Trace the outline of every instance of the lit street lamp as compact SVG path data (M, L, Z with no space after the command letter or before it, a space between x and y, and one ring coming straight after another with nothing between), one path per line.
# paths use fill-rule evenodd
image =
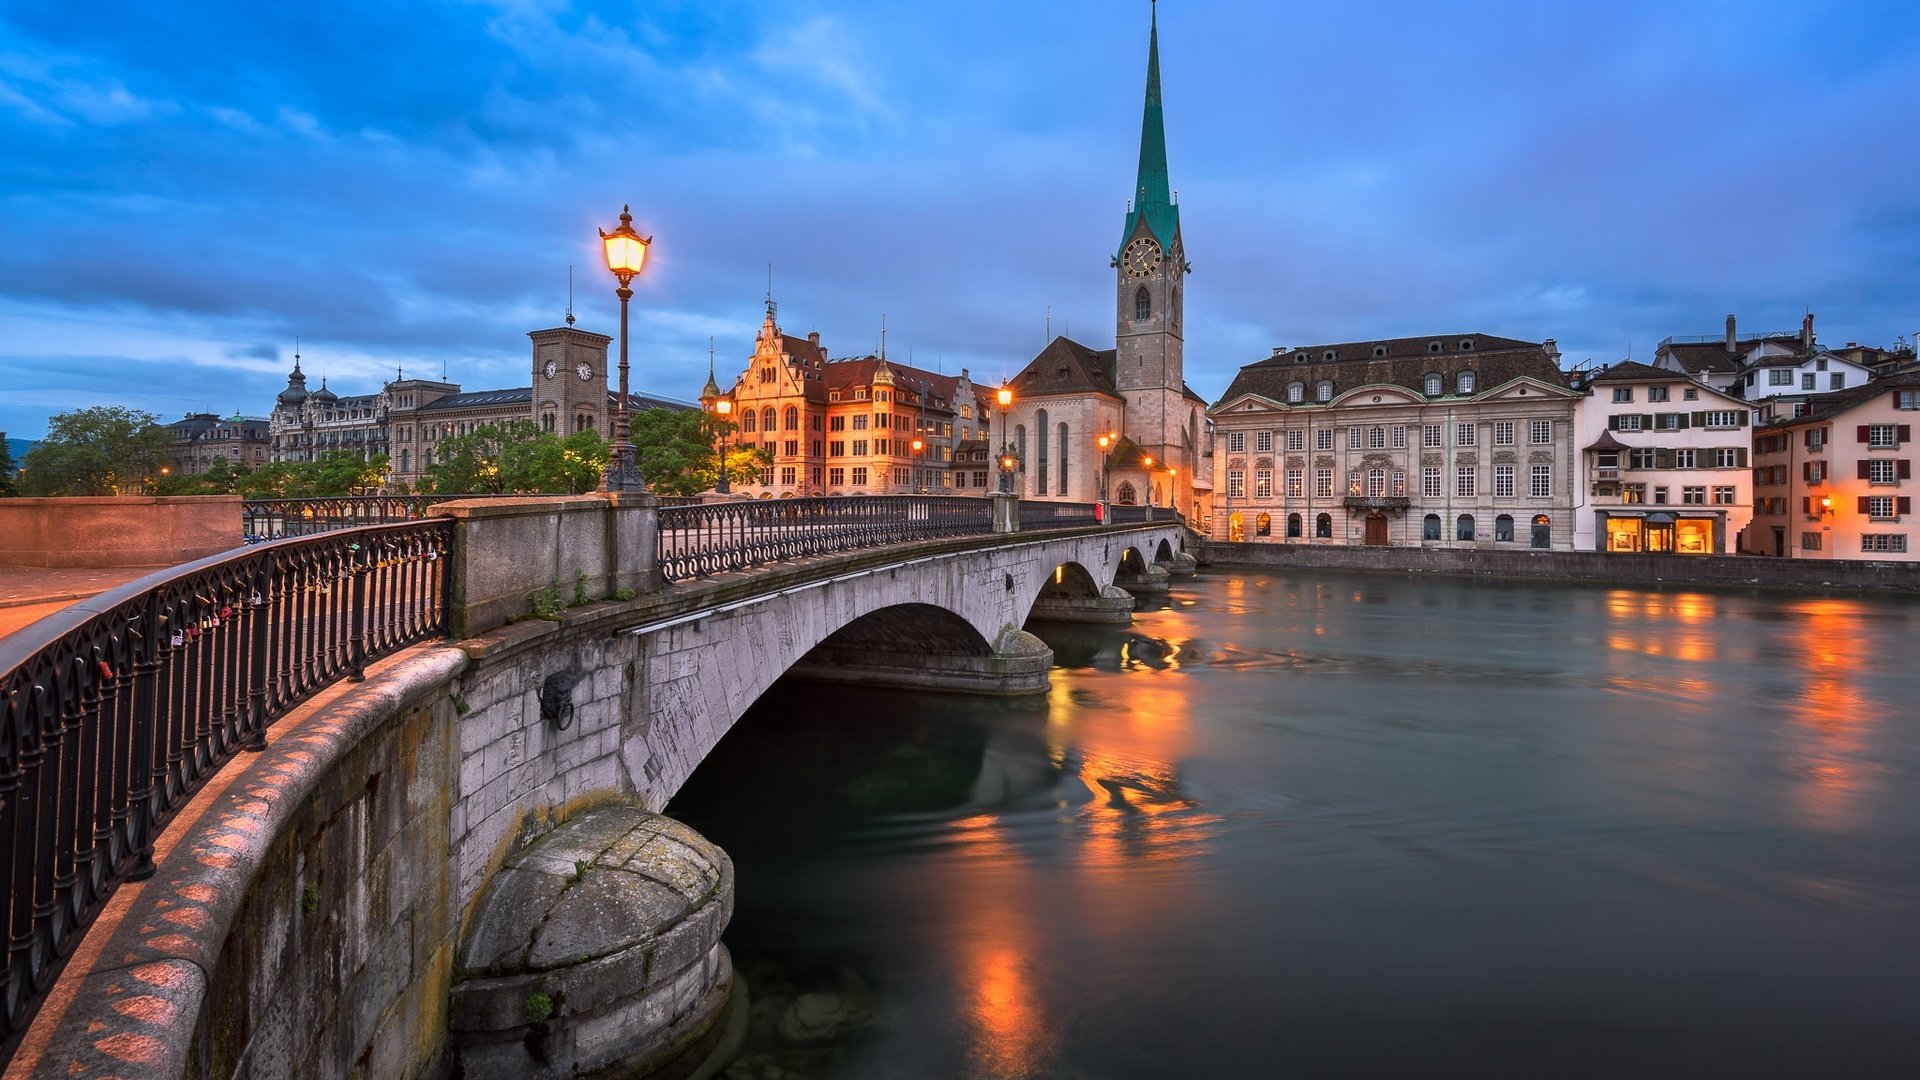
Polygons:
M1002 435L1010 437L1010 431L1006 430L1009 412L1014 396L1010 387L1004 383L996 390L996 396L1002 421ZM1013 470L1018 460L1010 453L1004 453L1001 460L1000 492L1012 494ZM1012 446L1010 439L1004 445L1004 449L1010 450Z
M1103 433L1098 436L1097 442L1102 453L1102 467L1100 476L1099 499L1103 503L1107 501L1108 495L1108 463L1111 451L1118 438L1114 433Z
M924 440L918 436L911 440L911 445L914 461L914 477L916 492L923 494L927 492L924 482L923 461L922 454L925 444Z
M714 490L720 494L729 494L731 490L727 454L728 447L727 438L727 425L734 405L730 398L722 397L713 402L715 414L721 422L720 429L721 447L719 461L719 477Z
M618 395L615 414L615 439L604 485L607 490L645 492L644 478L633 472L628 412L629 390L629 354L628 303L632 295L631 280L641 272L652 237L643 238L633 229L630 207L623 205L620 223L612 233L600 231L607 266L620 283L615 292L620 301L620 342Z

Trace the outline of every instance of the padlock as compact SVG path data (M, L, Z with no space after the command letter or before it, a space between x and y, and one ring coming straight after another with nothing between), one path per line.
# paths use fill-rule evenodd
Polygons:
M250 598L250 605L256 607L264 605L265 601L260 593L254 592Z
M97 669L101 679L110 681L114 678L114 674L111 665L104 660L97 663Z
M228 619L232 617L233 613L233 608L229 605L223 605L218 612L218 617L222 619Z
M170 647L180 647L184 645L185 641L184 635L180 632L176 631L170 635L169 642Z

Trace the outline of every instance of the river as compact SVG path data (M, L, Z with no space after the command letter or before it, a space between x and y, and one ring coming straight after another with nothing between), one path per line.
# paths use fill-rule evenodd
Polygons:
M1831 598L1218 569L1186 583L1123 629L1034 628L1057 649L1050 695L1024 703L781 683L758 703L668 808L733 854L738 911L726 938L756 1000L754 1036L732 1076L1078 1078L1222 1076L1912 1076L1920 1047L1920 603L1872 597ZM848 1032L797 1048L771 1032L803 992L838 1008Z

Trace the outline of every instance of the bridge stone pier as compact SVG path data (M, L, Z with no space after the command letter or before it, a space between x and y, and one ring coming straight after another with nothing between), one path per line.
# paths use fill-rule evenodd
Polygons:
M675 827L652 820L759 696L783 675L1005 696L1044 693L1052 653L1023 627L1030 618L1124 623L1133 602L1116 584L1126 566L1143 579L1186 539L1179 524L1090 525L936 538L770 563L747 570L662 585L654 501L585 497L442 504L432 513L454 519L450 620L461 640L417 646L369 667L366 682L337 684L271 727L266 751L234 758L163 835L154 878L122 887L96 925L94 959L73 962L12 1066L31 1076L306 1077L573 1076L625 1057L624 1037L692 1071L688 1056L722 1043L731 975L719 937L732 904L725 856L683 836L674 857L643 857L642 848ZM622 912L663 911L661 926L627 926L600 945L514 952L500 942L563 940L562 928L596 924L583 896ZM570 823L581 855L542 857L532 845ZM509 870L539 903L484 899ZM622 972L581 989L582 971Z

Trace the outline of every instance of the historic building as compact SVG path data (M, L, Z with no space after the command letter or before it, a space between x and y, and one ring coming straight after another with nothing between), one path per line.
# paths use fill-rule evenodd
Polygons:
M1708 387L1754 402L1772 402L1766 413L1784 416L1807 412L1814 397L1859 386L1873 375L1872 363L1889 364L1899 351L1865 349L1853 343L1840 350L1824 349L1815 338L1813 314L1805 314L1799 332L1775 332L1738 336L1735 316L1728 314L1723 338L1666 338L1657 345L1653 367L1686 375Z
M1574 519L1574 547L1581 550L1698 554L1732 554L1752 514L1753 488L1749 457L1751 403L1705 385L1680 372L1625 360L1584 378L1579 388L1584 394L1575 410L1575 445L1580 448L1586 476L1585 497Z
M1573 427L1580 394L1566 386L1555 345L1474 334L1318 345L1289 349L1244 367L1209 413L1214 424L1212 536L1221 540L1387 546L1571 548L1579 479Z
M255 468L267 462L270 445L268 418L236 415L225 419L210 413L195 413L167 425L174 437L169 452L169 465L178 475L196 475L206 472L216 460L223 460L234 470Z
M435 446L443 440L468 433L484 425L526 419L559 434L595 429L611 442L617 391L609 390L608 348L612 338L573 327L570 314L566 326L533 331L531 386L466 392L455 382L404 378L402 371L375 393L342 397L329 390L324 378L319 389L309 392L299 356L268 422L269 457L274 461L314 461L330 453L349 452L365 458L387 453L393 480L416 482L434 462ZM651 408L691 409L693 404L665 397L629 392L630 412Z
M1061 336L1054 339L1010 381L1015 403L996 442L1017 457L1017 491L1025 498L1087 502L1099 498L1104 484L1109 501L1174 506L1197 524L1204 514L1203 431L1206 402L1184 383L1184 280L1190 270L1169 178L1158 56L1156 15L1151 27L1137 175L1118 243L1110 257L1115 283L1115 349L1096 350ZM1104 454L1098 443L1101 435L1115 436Z
M770 300L747 367L725 394L733 403L736 445L759 446L772 458L755 482L733 485L736 492L758 498L897 493L980 493L976 468L959 468L955 453L962 443L982 438L987 414L967 370L950 376L875 355L830 360L818 331L801 338L785 334L777 323L777 306ZM724 393L711 380L702 400L718 399Z
M1920 551L1913 514L1914 419L1920 418L1920 372L1909 371L1817 399L1808 413L1771 422L1753 431L1754 516L1741 549L1747 553L1815 559L1879 559L1912 561Z

